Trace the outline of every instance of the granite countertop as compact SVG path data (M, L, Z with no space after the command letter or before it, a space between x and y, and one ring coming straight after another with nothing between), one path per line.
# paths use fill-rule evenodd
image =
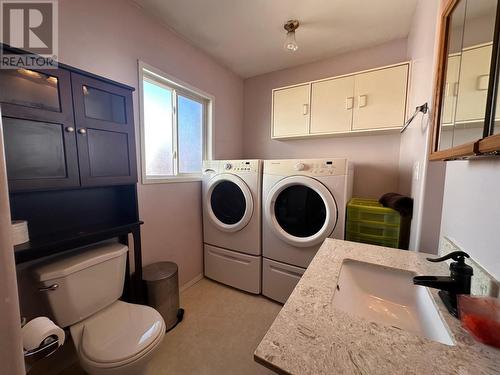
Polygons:
M425 260L424 254L331 239L326 239L297 286L254 353L254 360L279 373L292 374L427 374L435 375L448 374L500 374L500 351L477 342L460 326L460 322L449 314L437 294L437 290L430 289L435 302L448 326L456 345L448 346L393 327L371 322L334 308L332 302L343 259L351 259L414 272L420 275L449 275L448 266L444 263L431 263Z

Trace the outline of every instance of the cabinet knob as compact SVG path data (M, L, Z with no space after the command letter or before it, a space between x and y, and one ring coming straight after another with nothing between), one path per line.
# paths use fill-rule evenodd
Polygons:
M367 95L360 95L358 99L358 108L362 108L367 106Z
M297 171L301 171L305 170L306 167L305 164L301 163L297 163L296 165L295 163L294 169Z
M87 132L85 128L81 128L83 129L79 129L78 132L80 134L85 135Z
M303 104L303 115L307 115L309 111L309 105L307 104Z
M75 131L76 130L72 127L70 126L65 128L66 132L67 132L71 133Z
M346 110L350 110L353 109L354 98L352 97L347 97L346 100Z

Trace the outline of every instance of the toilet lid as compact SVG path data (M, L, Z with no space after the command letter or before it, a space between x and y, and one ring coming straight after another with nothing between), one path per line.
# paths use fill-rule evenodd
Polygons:
M156 342L157 338L162 335L165 328L161 315L151 307L117 301L105 309L87 319L84 324L80 350L89 360L99 363L112 363L121 362L136 356L144 351L148 351L149 347Z

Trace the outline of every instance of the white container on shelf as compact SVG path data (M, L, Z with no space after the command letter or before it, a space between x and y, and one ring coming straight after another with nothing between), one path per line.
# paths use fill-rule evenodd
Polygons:
M15 220L17 221L12 221L12 237L13 245L18 245L29 241L29 238L28 225L27 221L21 220Z

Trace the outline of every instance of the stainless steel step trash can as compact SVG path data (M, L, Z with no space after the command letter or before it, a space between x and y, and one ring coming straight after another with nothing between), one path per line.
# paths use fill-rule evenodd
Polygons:
M165 322L167 331L173 328L182 320L183 310L179 308L179 295L178 272L177 264L173 262L158 262L143 267L143 279L146 283L147 293L147 301L148 305L156 309L162 316Z

